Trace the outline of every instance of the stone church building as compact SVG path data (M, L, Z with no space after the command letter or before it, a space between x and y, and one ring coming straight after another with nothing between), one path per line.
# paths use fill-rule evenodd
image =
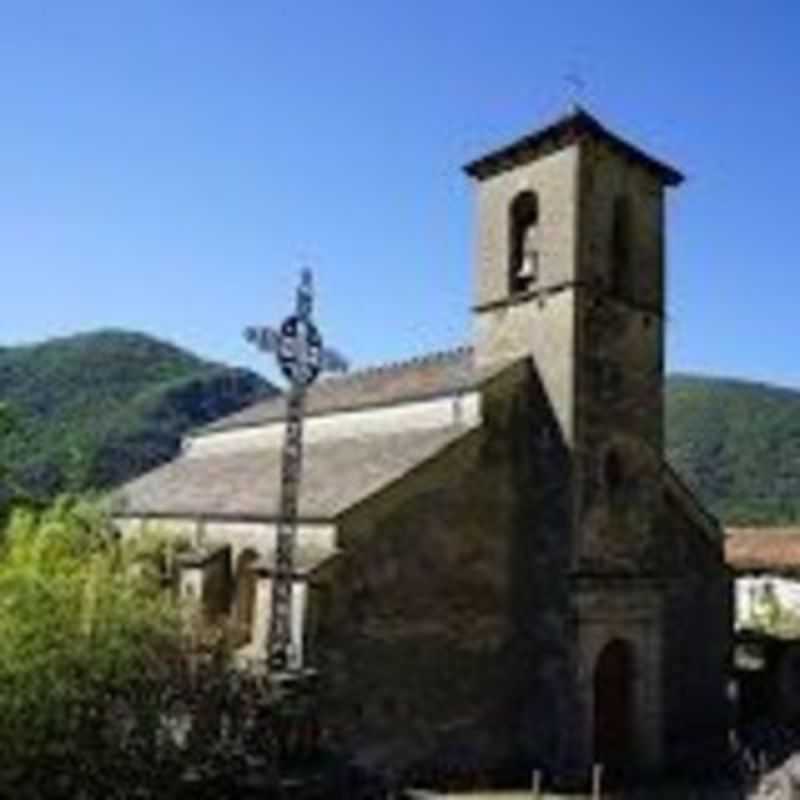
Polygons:
M457 752L483 765L514 764L560 774L587 770L593 762L646 770L678 765L699 748L707 752L723 740L727 723L725 692L731 633L731 587L723 556L722 531L664 460L665 194L683 181L679 172L606 129L580 108L553 123L465 166L478 200L471 346L321 381L309 393L293 611L293 663L320 669L327 723L337 740L387 766L445 761ZM280 397L244 410L188 437L180 457L123 487L118 521L128 535L152 526L181 533L192 542L181 573L181 591L202 599L208 616L233 616L243 657L262 658L266 645L285 404Z

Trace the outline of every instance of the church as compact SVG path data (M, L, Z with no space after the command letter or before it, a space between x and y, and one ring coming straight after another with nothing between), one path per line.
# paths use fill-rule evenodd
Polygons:
M597 762L611 769L653 771L679 767L699 751L708 754L724 742L728 716L725 690L731 646L731 581L723 559L723 530L664 461L665 227L666 191L684 180L677 170L612 132L582 108L574 108L563 117L466 165L477 203L471 341L467 347L322 380L309 389L292 602L292 664L320 670L325 720L337 741L389 768L442 763L457 753L482 766L510 764L555 775L585 773ZM209 619L232 619L242 658L263 659L269 622L285 401L277 396L188 435L179 458L121 487L116 520L126 536L154 527L184 537L191 545L181 559L180 591L200 600Z

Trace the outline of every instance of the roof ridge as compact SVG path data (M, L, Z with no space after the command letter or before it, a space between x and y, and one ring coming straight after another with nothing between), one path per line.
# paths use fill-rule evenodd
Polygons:
M378 406L460 392L473 383L477 374L474 368L474 348L466 343L453 348L425 353L400 361L380 363L338 376L331 376L314 384L308 391L306 413L313 414ZM229 429L263 424L269 421L285 417L286 394L282 393L263 399L240 411L216 421L193 434L198 435Z
M463 168L467 175L480 180L503 171L516 164L526 162L547 152L561 149L580 140L584 133L590 133L603 138L628 156L646 165L660 175L662 181L669 186L677 186L684 180L683 175L664 161L651 155L638 145L611 130L582 106L576 105L552 121L503 145L496 147L466 164Z
M338 384L367 375L401 370L409 367L444 361L450 359L455 360L457 356L465 355L473 350L472 345L461 345L445 350L439 350L394 361L389 361L367 366L344 374L328 377L320 384L329 382Z

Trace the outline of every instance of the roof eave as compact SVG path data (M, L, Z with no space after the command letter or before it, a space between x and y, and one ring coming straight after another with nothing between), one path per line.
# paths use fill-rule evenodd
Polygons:
M636 146L608 130L585 111L580 110L536 132L529 134L468 163L462 168L468 176L480 180L496 175L512 167L529 162L545 153L563 149L577 143L585 135L592 135L605 140L632 159L656 173L665 185L673 187L681 184L684 180L682 173L664 162L652 157Z
M412 394L396 399L366 404L356 402L331 409L320 409L307 411L304 416L304 420L312 420L323 417L356 412L363 412L373 410L381 410L403 405L441 399L472 392L480 388L480 380L471 377L460 385L446 390L439 390ZM286 417L285 409L280 412L257 420L226 426L222 423L217 427L206 427L187 434L185 438L189 441L211 435L222 434L285 423Z

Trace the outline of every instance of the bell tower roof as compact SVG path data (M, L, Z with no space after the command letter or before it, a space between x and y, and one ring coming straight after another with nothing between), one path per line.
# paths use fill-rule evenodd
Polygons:
M621 154L652 171L667 186L677 186L685 179L680 172L664 162L652 157L636 146L608 130L599 121L580 106L575 105L568 113L546 127L539 129L489 153L465 165L464 170L470 177L482 180L538 158L549 153L565 148L586 137L591 137L604 141Z

